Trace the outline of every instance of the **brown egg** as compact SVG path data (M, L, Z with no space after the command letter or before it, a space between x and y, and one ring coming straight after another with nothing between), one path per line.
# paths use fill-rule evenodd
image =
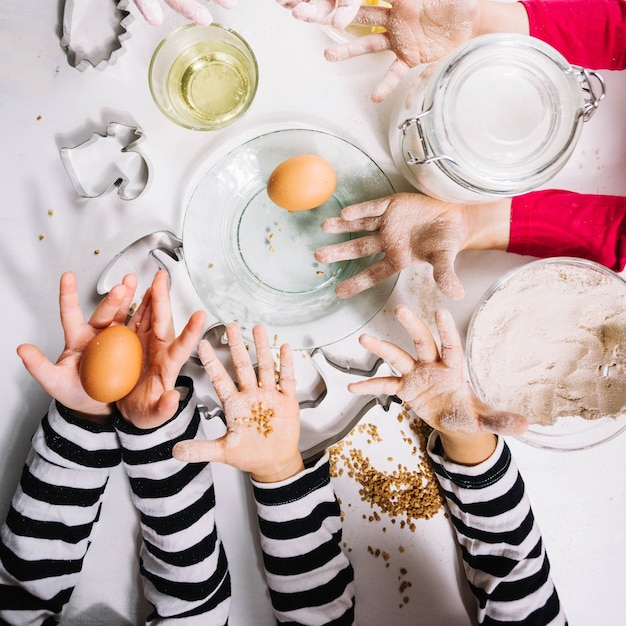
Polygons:
M270 175L267 184L267 192L270 199L280 207L292 211L298 211L309 210L319 206L328 200L335 191L337 180L336 174L332 166L322 157L312 154L303 154L291 158L279 164Z
M114 402L126 396L135 386L141 373L143 360L143 352L140 340L134 332L124 325L115 325L107 328L96 335L89 343L81 358L79 369L80 380L86 393L95 400L102 402Z

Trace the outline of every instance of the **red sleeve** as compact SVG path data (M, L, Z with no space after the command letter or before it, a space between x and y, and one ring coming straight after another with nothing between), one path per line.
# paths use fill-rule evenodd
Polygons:
M522 0L529 17L531 35L551 45L562 53L570 63L592 69L600 69L617 70L626 69L626 1L622 0Z
M622 271L626 263L626 196L583 195L568 191L550 190L532 192L512 199L509 252L539 257L568 256L584 258L595 261L616 271Z

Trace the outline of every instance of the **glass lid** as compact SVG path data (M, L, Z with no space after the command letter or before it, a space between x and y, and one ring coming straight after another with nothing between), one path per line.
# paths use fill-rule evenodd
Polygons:
M556 50L536 38L518 35L486 35L475 39L453 53L435 74L425 98L425 108L432 108L425 130L425 134L434 154L450 157L436 162L449 177L465 186L491 193L515 194L535 188L550 179L567 162L582 128L584 108L584 98L576 72Z
M351 299L338 299L334 290L337 284L365 269L378 257L328 264L318 263L313 255L317 247L346 240L350 235L333 235L322 232L321 224L326 217L337 216L344 206L392 194L395 190L386 175L370 157L354 145L329 133L310 129L284 129L267 133L244 142L203 171L188 203L183 226L183 248L185 261L193 284L206 307L222 322L238 321L248 339L255 322L264 324L275 344L288 343L295 349L309 349L335 342L356 331L373 317L386 301L394 287L397 276ZM307 211L289 212L275 205L268 197L266 187L269 175L282 161L301 154L317 154L330 163L337 174L337 186L332 197L319 207Z

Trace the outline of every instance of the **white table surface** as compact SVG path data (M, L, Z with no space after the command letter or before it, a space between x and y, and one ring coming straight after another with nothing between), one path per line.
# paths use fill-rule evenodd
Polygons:
M391 102L373 105L368 96L392 60L387 53L337 64L325 62L322 51L331 41L319 27L296 22L272 0L242 0L234 11L215 9L216 20L238 31L251 45L258 58L261 84L249 113L232 127L209 134L179 128L159 114L151 99L146 79L150 54L162 36L184 21L170 13L162 27L152 28L138 18L130 26L124 55L101 71L89 68L82 73L71 67L59 43L63 2L2 1L0 8L0 86L2 182L3 201L0 206L3 311L1 335L3 418L0 422L0 510L5 515L35 429L50 400L28 375L14 351L20 342L36 343L54 360L62 345L57 303L58 278L65 269L77 273L86 311L98 300L94 287L107 262L127 245L145 234L164 229L180 235L188 184L199 161L225 144L274 120L318 125L356 143L382 167L398 190L411 189L396 173L388 150L387 131ZM625 623L626 601L622 581L626 552L626 434L596 448L581 452L561 453L535 449L516 441L509 442L523 474L543 533L561 597L572 626L618 626ZM444 626L472 624L472 600L465 588L449 524L442 510L433 519L417 521L415 532L383 523L363 523L373 510L352 494L345 480L336 485L346 511L345 538L357 575L357 614L359 624L381 626L412 624ZM122 470L115 471L107 488L103 514L63 624L117 626L142 623L145 612L137 566L137 523ZM216 466L217 513L233 576L232 626L263 626L273 621L263 580L248 479L224 466ZM142 128L145 137L138 147L151 164L150 187L136 200L122 201L114 189L95 199L79 199L58 156L61 147L78 145L114 121ZM626 103L626 76L604 72L609 92L593 120L587 123L573 158L550 186L594 193L626 194L626 124L622 116ZM367 325L369 331L406 343L393 319L392 304L409 303L430 320L436 304L451 308L463 334L480 295L502 272L529 259L498 252L462 254L456 266L468 292L464 300L455 303L437 295L424 268L404 272L383 310ZM329 353L359 365L368 361L353 335L329 347ZM376 409L366 419L386 425L385 445L396 455L403 455L401 436ZM185 316L199 305L195 293L177 289L177 316ZM406 566L412 585L403 595L398 590L398 568ZM391 551L390 568L368 552L368 546ZM404 594L410 601L400 608Z

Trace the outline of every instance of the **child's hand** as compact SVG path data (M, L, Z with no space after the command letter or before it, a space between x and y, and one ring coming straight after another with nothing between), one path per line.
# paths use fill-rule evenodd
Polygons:
M23 344L18 347L17 351L29 373L44 388L46 392L67 408L95 421L102 421L98 416L107 418L111 413L111 405L91 399L85 392L80 381L79 372L80 359L89 342L102 330L114 324L123 324L128 314L134 295L137 283L136 277L132 275L125 276L120 284L113 287L100 303L86 323L80 305L76 276L68 271L61 276L59 301L61 322L64 334L65 347L54 365L35 345Z
M215 461L227 464L246 472L251 472L252 478L260 482L277 482L295 475L304 468L298 446L300 427L299 403L297 399L293 365L293 355L289 346L283 345L280 349L280 372L277 380L273 356L264 327L254 326L253 334L257 357L258 377L254 369L237 324L231 323L227 327L226 331L238 385L230 377L208 342L203 341L199 344L198 353L222 403L226 417L227 433L215 441L189 441L177 443L173 450L174 457L185 462Z
M160 269L156 274L150 287L129 324L131 328L135 329L143 347L144 361L141 375L137 384L129 394L117 402L117 406L123 417L137 427L144 429L158 427L172 417L177 412L180 393L174 388L180 371L192 352L202 332L205 316L204 312L198 311L192 315L178 337L175 334L169 296L168 273Z
M213 20L212 16L207 7L197 0L163 0L172 10L198 25L203 26L211 24ZM146 21L150 24L155 26L161 24L163 20L163 12L160 4L161 0L133 0ZM236 0L211 0L224 8L231 8L236 4Z
M375 234L320 248L315 255L318 261L326 263L363 257L384 251L384 257L357 275L341 283L336 290L338 295L344 298L352 296L379 283L395 273L419 262L426 262L432 265L434 279L443 293L454 299L463 298L464 290L454 270L455 257L462 250L467 233L461 206L445 202L417 193L399 193L391 196L346 207L339 217L326 219L323 224L324 231L334 233L367 231Z
M490 455L495 445L495 439L490 433L509 435L520 435L527 429L527 420L521 415L498 410L480 401L464 378L462 345L452 317L448 311L440 309L435 316L441 343L440 349L426 324L406 306L400 304L396 309L396 316L413 340L415 348L415 358L396 345L365 334L360 337L360 343L371 352L385 359L401 376L375 378L350 384L349 390L358 394L397 395L410 405L413 411L433 428L439 431L447 454L453 460L468 464L479 463Z
M390 94L410 68L425 63L437 60L476 34L478 10L478 0L388 0L391 8L372 6L362 6L352 22L365 25L382 27L386 31L361 37L348 43L330 47L325 52L325 57L331 61L338 61L369 53L373 53L388 50L393 52L397 57L372 95L372 100L379 103Z
M352 23L356 16L361 5L361 0L322 0L277 0L278 3L285 8L292 9L292 15L297 19L308 22L324 23L338 29L342 29Z

